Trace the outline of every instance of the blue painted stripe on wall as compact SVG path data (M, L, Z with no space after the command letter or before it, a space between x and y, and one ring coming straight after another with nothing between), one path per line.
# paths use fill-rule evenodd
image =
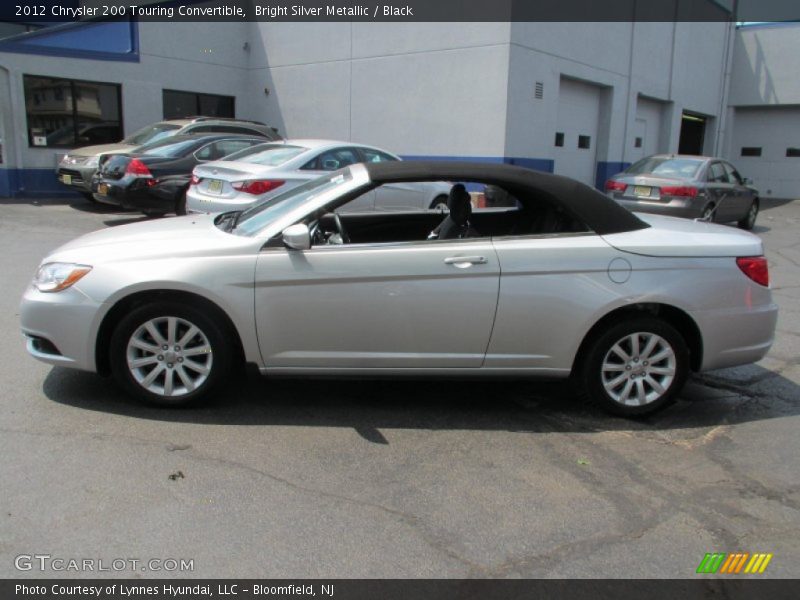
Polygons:
M78 193L58 182L54 169L32 169L0 169L0 197L33 196L44 197L77 197Z
M603 190L606 182L610 177L624 170L633 163L626 162L610 162L598 161L596 171L596 176L595 185L598 190Z

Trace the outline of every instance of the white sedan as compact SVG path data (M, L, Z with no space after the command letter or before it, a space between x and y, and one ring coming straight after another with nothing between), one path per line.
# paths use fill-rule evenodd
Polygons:
M194 169L186 197L186 209L188 213L212 213L244 209L258 202L275 196L322 175L358 163L400 162L400 157L378 148L348 142L308 139L296 139L262 144L234 153L220 160L199 165ZM345 209L351 212L374 210L444 209L451 185L441 182L422 182L412 183L398 182L391 185L384 186L352 203Z

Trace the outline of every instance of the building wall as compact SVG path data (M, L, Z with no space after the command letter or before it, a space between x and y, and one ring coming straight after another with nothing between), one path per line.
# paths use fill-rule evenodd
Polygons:
M64 190L55 182L54 171L58 158L68 149L29 147L23 84L23 74L86 80L121 84L123 126L126 135L140 128L163 118L162 92L164 88L236 96L237 116L247 117L248 97L246 52L241 48L247 37L248 24L231 23L221 27L212 23L140 23L138 28L139 40L139 62L88 59L0 52L0 94L2 109L0 124L4 162L0 167L0 176L4 170L13 172L13 183L8 173L0 179L0 196L15 193L50 193Z
M374 144L404 155L478 156L503 157L504 149L509 23L261 23L253 25L254 49L262 64L255 64L249 76L254 83L253 98L264 99L263 86L270 86L271 92L264 104L264 118L280 124L289 137L322 137Z
M739 164L736 118L748 114L745 131L754 131L752 107L800 106L798 26L736 29L725 23L641 23L140 23L138 63L0 52L0 130L4 160L0 174L17 170L18 182L0 176L0 194L58 190L51 173L61 149L28 148L22 79L24 73L122 84L123 125L126 133L161 119L163 88L236 96L236 117L263 120L290 137L323 137L375 144L407 157L469 158L517 164L572 175L599 186L609 176L647 153L677 151L683 110L707 117L704 153L724 155ZM773 139L792 146L796 112L786 111L770 116L786 139ZM592 137L588 153L577 151L578 134ZM780 193L800 194L792 185L781 184ZM554 144L560 128L565 134L563 148ZM594 175L587 168L587 156L594 164Z
M762 197L800 198L800 157L786 154L789 148L800 148L800 32L800 23L745 26L738 30L734 47L734 56L730 87L730 103L731 132L725 150L726 156L738 166L744 176L751 178ZM747 156L742 154L742 148L758 148L761 156Z
M646 104L649 120L655 107L659 113L659 127L649 127L648 135L658 140L642 140L659 151L677 151L681 117L683 110L707 116L706 151L713 153L717 145L718 127L724 116L726 48L731 35L732 27L725 23L516 23L512 24L509 99L506 147L507 154L555 158L554 171L569 175L581 175L583 167L579 152L567 152L554 146L558 125L570 119L559 118L560 88L562 81L577 80L589 86L586 93L598 96L599 121L594 133L596 169L594 183L600 186L606 177L620 170L641 156L641 151L635 147L635 139L641 131L639 104ZM536 82L543 83L543 98L537 99L534 93ZM565 138L565 144L577 145L577 135Z

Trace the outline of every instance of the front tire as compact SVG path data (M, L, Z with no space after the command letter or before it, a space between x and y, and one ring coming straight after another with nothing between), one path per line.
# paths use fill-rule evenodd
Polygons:
M163 406L184 406L208 397L225 379L231 368L233 351L222 328L203 312L180 303L167 301L143 305L130 313L115 327L110 344L110 364L115 380L130 394L148 403Z
M674 402L685 382L688 374L689 353L685 340L676 329L664 321L654 317L636 317L611 326L594 339L589 348L583 370L582 380L590 400L608 411L618 415L629 417L642 416L659 410Z
M753 229L755 225L760 206L758 198L754 199L748 212L737 224L739 228L749 231Z
M91 192L80 192L83 197L90 202L96 204L98 204L98 202L94 197L93 193Z

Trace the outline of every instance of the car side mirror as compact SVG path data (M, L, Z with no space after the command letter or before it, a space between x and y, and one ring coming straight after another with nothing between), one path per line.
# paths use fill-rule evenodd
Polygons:
M285 246L291 249L298 250L308 250L311 246L311 240L310 231L307 225L303 223L297 223L286 228L282 233L282 239Z

